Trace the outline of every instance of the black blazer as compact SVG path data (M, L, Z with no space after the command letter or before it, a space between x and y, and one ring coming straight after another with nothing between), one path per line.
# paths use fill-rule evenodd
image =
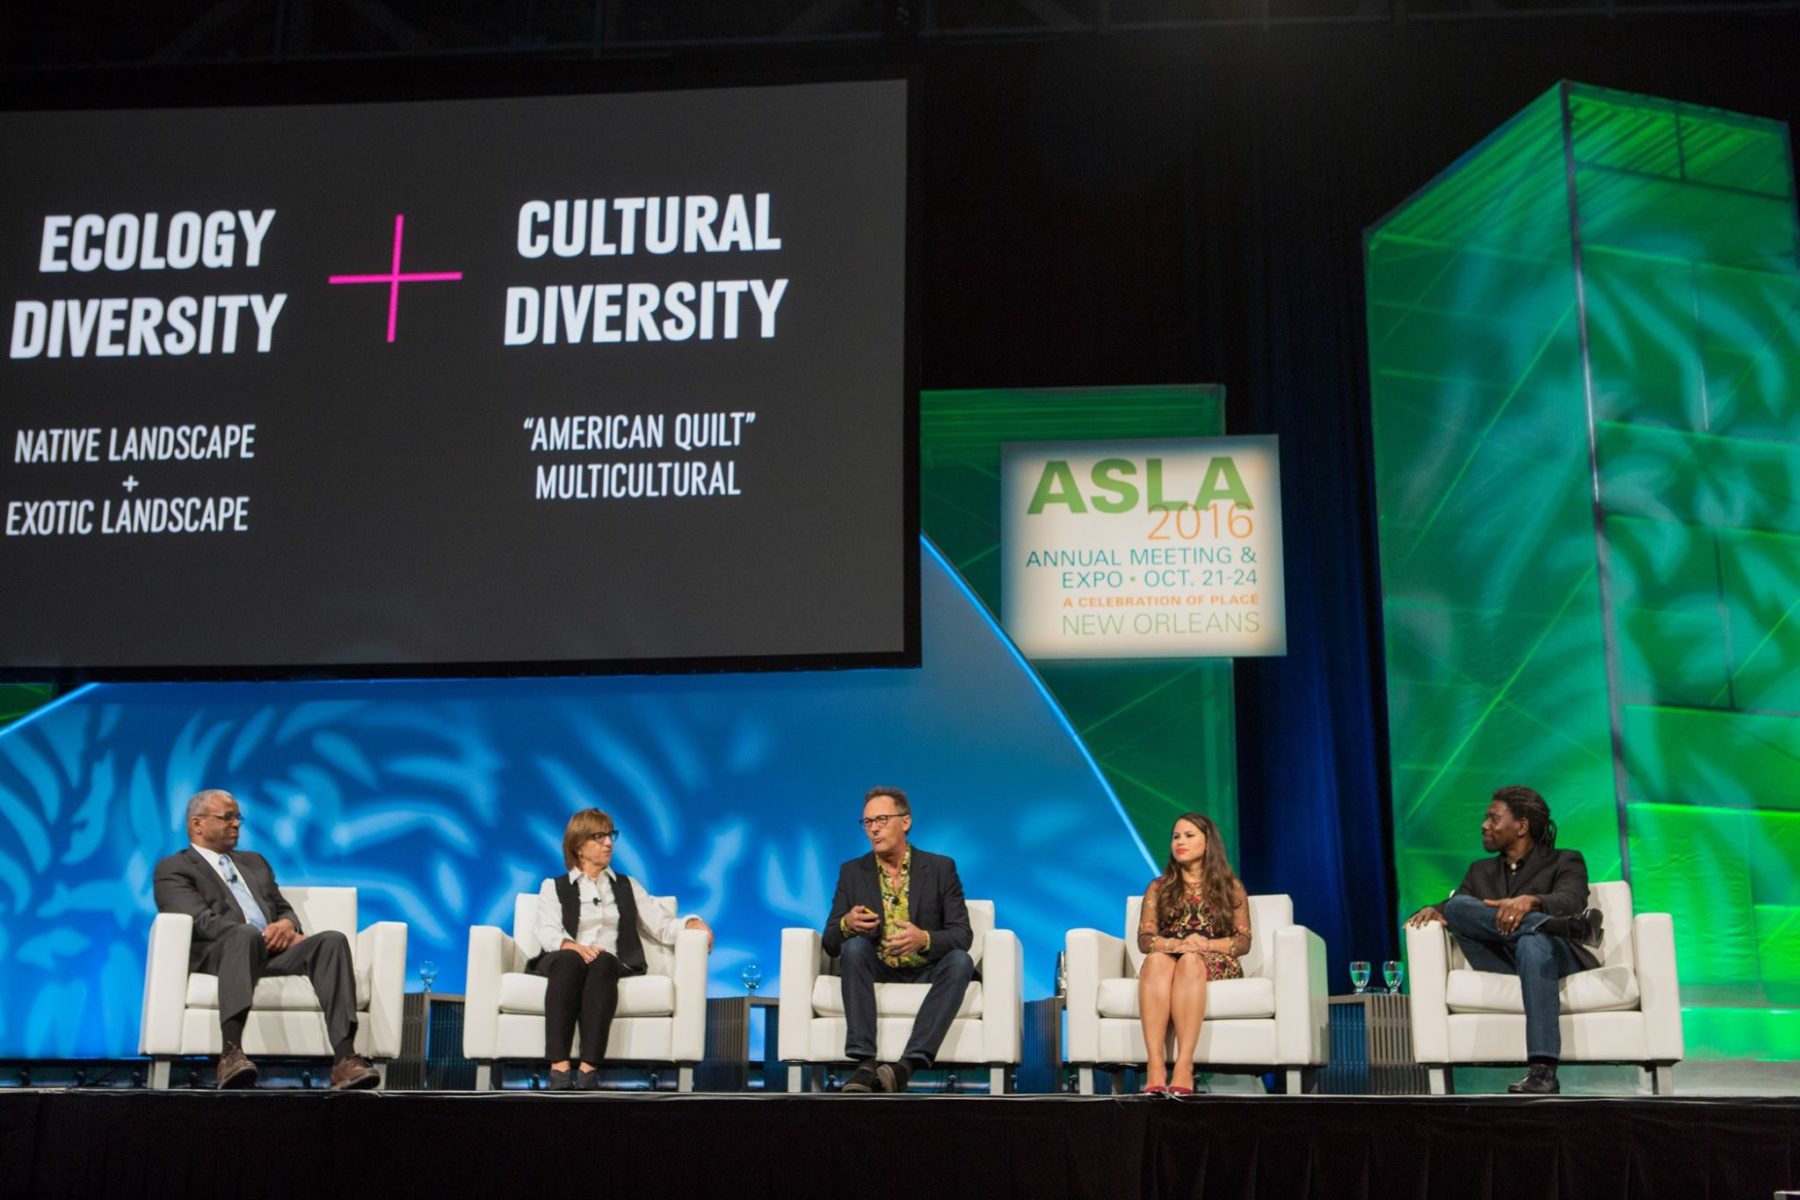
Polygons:
M193 918L193 932L190 950L190 970L200 965L208 946L232 927L248 923L239 904L212 864L204 860L189 847L158 861L154 874L154 896L159 912L182 913ZM271 868L260 855L239 849L228 852L231 861L271 923L285 919L304 935L298 916L280 892Z
M1537 895L1545 913L1553 917L1565 917L1582 913L1588 906L1589 884L1585 859L1579 851L1553 849L1535 844L1521 861L1516 871L1509 870L1503 855L1499 854L1473 862L1453 895L1468 895L1483 900L1498 900L1524 895ZM1588 970L1599 966L1599 960L1590 948L1571 942L1571 947ZM1443 904L1432 906L1441 913Z
M911 923L931 934L926 960L935 962L953 950L968 950L973 940L960 880L953 860L912 847L908 903ZM829 956L838 957L844 941L839 922L854 907L860 904L878 913L882 911L878 862L873 851L843 864L823 935L823 948ZM855 935L879 943L880 928L867 934Z

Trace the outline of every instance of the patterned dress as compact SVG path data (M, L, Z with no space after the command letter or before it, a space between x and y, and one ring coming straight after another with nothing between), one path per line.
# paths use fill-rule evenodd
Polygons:
M1147 895L1143 905L1139 933L1140 949L1150 954L1153 940L1159 938L1178 939L1193 935L1211 939L1232 939L1231 952L1209 950L1200 952L1210 980L1244 978L1238 957L1249 950L1251 934L1247 897L1242 898L1234 912L1218 912L1195 891L1186 891L1174 922L1164 927L1158 927L1155 892Z

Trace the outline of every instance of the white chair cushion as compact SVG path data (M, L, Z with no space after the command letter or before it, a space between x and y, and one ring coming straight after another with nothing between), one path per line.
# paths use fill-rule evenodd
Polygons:
M1207 985L1205 1019L1272 1018L1275 1014L1275 995L1274 980L1264 977L1213 981ZM1139 1019L1139 982L1132 978L1101 979L1098 990L1097 1005L1100 1017Z
M668 975L625 976L619 980L618 1006L615 1015L621 1017L668 1016L674 1014L675 1002L674 980ZM501 978L499 993L499 1008L502 1013L544 1015L548 979L534 973L506 973Z
M923 983L876 983L875 989L877 1017L913 1017L917 1015L931 986ZM815 982L813 994L813 1008L816 1016L844 1016L844 1009L840 977L822 974ZM982 983L973 979L967 986L955 1018L979 1018L982 1014Z
M252 1011L321 1011L321 1005L309 979L305 975L293 976L266 976L259 981L253 993ZM212 1010L218 1009L218 977L212 974L194 973L188 976L185 1007ZM372 969L359 963L354 970L357 1012L367 1012L372 992Z
M1559 983L1559 1011L1565 1014L1636 1009L1639 999L1639 988L1635 973L1628 966L1609 966L1565 976ZM1453 1013L1523 1013L1522 994L1517 975L1462 969L1449 971L1445 992L1447 1008Z

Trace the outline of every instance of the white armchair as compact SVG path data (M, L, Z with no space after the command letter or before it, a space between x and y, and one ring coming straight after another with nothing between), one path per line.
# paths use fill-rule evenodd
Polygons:
M995 912L992 900L966 900L972 935L971 954L977 970L937 1055L938 1066L988 1066L991 1094L1001 1095L1007 1087L1007 1068L1021 1062L1023 1010L1020 943L1014 932L995 928ZM782 931L778 1037L782 1058L789 1063L789 1092L800 1091L803 1071L817 1072L826 1064L845 1064L846 1025L838 960L824 954L819 930L789 927ZM875 985L877 1017L877 1057L887 1062L900 1059L929 986L923 983L879 983Z
M493 1085L492 1066L497 1062L511 1060L544 1061L546 977L526 972L526 963L541 951L535 931L538 897L536 892L517 894L512 935L490 925L471 928L464 1005L464 1055L477 1063L476 1087L485 1091ZM643 939L646 973L619 979L618 1005L604 1054L608 1063L674 1064L678 1071L678 1090L689 1093L693 1086L693 1068L704 1054L708 947L705 930L682 929L672 951L648 938ZM651 898L671 913L679 911L673 897Z
M342 887L286 887L281 892L300 917L301 927L309 934L332 930L344 933L352 946L358 1023L356 1052L372 1060L385 1083L387 1061L400 1052L407 927L400 922L379 922L357 932L357 889ZM159 913L152 923L146 965L139 1051L152 1058L151 1087L168 1088L172 1058L221 1053L217 976L188 970L193 918L183 914ZM266 976L257 983L244 1033L244 1051L249 1056L328 1056L332 1053L319 1000L309 980L303 976Z
M1304 1072L1327 1062L1328 1006L1324 941L1315 933L1294 924L1289 895L1249 895L1253 943L1239 961L1245 978L1209 982L1206 991L1206 1012L1193 1061L1215 1072L1286 1072L1289 1093L1302 1091ZM1146 1065L1138 996L1138 975L1145 957L1136 947L1142 896L1133 894L1125 903L1124 938L1089 929L1070 930L1066 938L1067 1062L1077 1068L1080 1093L1092 1095L1094 1069ZM1165 1054L1174 1056L1173 1028Z
M1602 966L1560 980L1560 1022L1563 1063L1635 1063L1648 1072L1658 1095L1673 1092L1672 1067L1684 1054L1672 921L1668 913L1633 914L1630 886L1624 882L1604 882L1591 886L1588 905L1604 912L1604 941L1597 951ZM1441 925L1406 929L1414 1051L1417 1061L1428 1068L1433 1094L1443 1094L1453 1086L1453 1066L1522 1064L1527 1060L1521 987L1516 976L1470 969L1454 938Z

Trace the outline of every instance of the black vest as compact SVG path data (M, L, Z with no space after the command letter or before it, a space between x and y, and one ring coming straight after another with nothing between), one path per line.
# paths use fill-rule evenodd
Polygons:
M645 973L646 965L638 924L635 896L628 877L614 872L612 883L614 899L618 910L617 952L622 974L633 975ZM575 940L579 924L580 893L577 882L564 875L556 877L555 886L562 911L564 931L569 940ZM538 960L555 948L544 946L527 966L527 971L534 970Z

